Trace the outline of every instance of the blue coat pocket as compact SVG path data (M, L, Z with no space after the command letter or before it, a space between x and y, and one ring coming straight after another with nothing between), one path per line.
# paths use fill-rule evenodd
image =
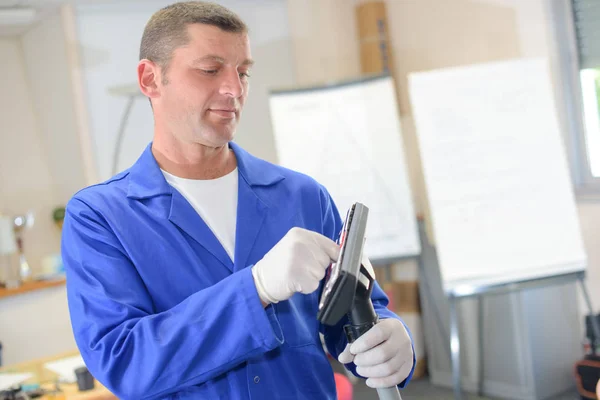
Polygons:
M310 344L319 344L317 313L317 309L316 294L306 295L297 293L288 300L275 304L275 309L284 337L284 346L293 347L298 347Z

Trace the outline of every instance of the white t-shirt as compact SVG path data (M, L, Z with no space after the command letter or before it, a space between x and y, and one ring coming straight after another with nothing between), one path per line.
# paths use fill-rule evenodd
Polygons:
M198 180L181 178L161 170L167 182L182 194L198 213L215 235L229 255L232 261L234 260L235 241L238 195L238 169L236 168L230 173L220 178L208 180Z

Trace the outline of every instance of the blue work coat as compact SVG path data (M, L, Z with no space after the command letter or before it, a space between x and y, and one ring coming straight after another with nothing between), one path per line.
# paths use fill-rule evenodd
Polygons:
M68 202L63 230L62 252L67 278L68 302L76 343L91 373L114 394L123 399L335 399L336 393L332 369L320 343L319 332L323 332L329 352L336 358L347 343L342 327L347 321L343 320L335 327L321 326L317 319L319 290L309 295L296 294L288 300L263 308L255 287L250 267L264 256L292 227L303 227L336 240L342 224L337 209L325 188L309 177L253 157L235 144L230 143L238 162L239 180L235 253L233 262L210 229L183 196L166 182L149 146L131 168L103 183L83 189ZM380 317L399 318L386 308L387 298L378 285L373 292L372 301Z

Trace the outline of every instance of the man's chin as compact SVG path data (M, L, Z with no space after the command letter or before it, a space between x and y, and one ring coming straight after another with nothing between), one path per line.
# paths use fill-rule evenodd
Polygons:
M195 136L199 139L203 139L213 144L213 146L218 147L224 145L233 140L235 136L237 125L236 123L230 123L226 124L220 123L216 123L212 121L205 121L199 126L195 127L194 132Z
M232 131L216 131L212 137L211 140L215 145L215 147L221 147L226 145L235 138L235 130L230 130Z

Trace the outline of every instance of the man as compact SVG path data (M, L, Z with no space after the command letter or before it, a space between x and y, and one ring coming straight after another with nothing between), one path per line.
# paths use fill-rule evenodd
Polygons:
M329 352L374 387L404 386L412 375L414 356L411 339L401 320L386 308L387 299L378 286L373 291L373 303L382 321L349 347L343 331L344 319L335 327L320 326L316 318L319 292L327 267L340 251L334 240L342 227L338 211L326 189L309 177L257 159L232 142L246 97L252 61L246 25L233 13L219 5L189 1L169 6L154 14L144 30L137 73L140 90L150 99L155 119L154 140L131 168L103 183L82 190L68 203L63 234L63 255L67 276L68 299L76 342L89 369L96 378L122 399L335 399L334 376L320 343L319 332L323 333Z

